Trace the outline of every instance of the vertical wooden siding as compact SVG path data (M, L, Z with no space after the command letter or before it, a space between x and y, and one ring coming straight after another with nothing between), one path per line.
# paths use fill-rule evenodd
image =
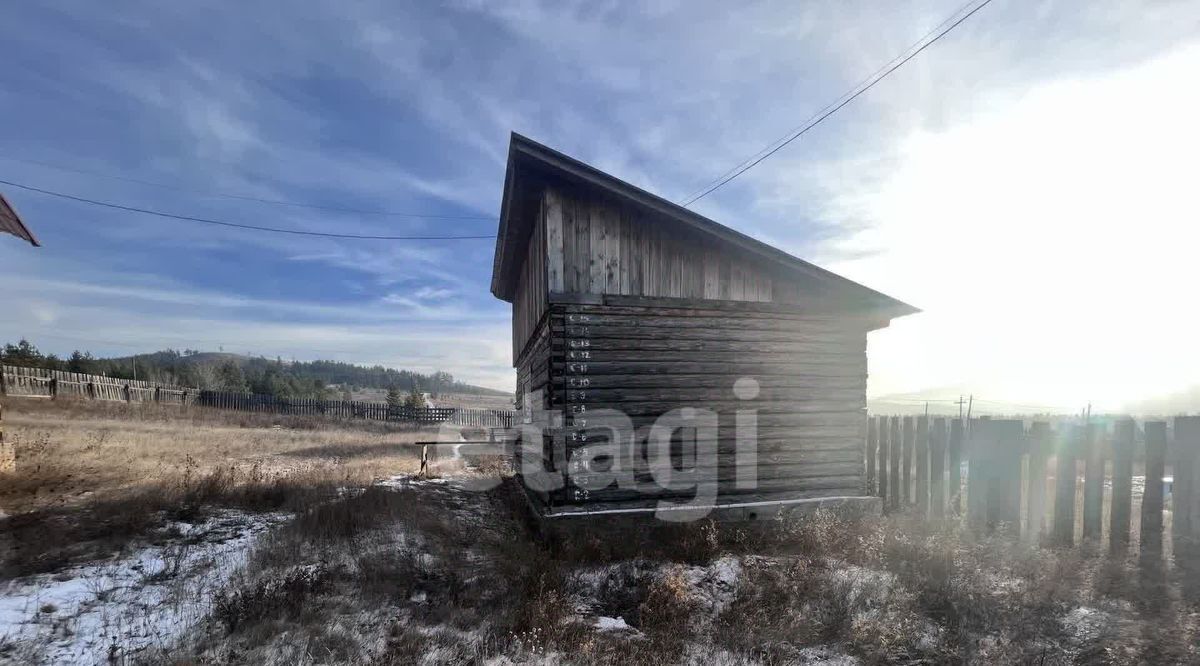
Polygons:
M721 251L711 244L685 237L630 207L606 199L585 197L563 190L548 189L544 194L542 210L546 233L548 290L554 292L765 302L792 302L787 296L800 293L795 285L779 285L757 262Z
M547 284L547 254L545 205L538 215L538 219L534 224L526 250L526 259L521 269L513 302L512 322L513 330L513 366L517 367L520 357L546 310L548 289Z

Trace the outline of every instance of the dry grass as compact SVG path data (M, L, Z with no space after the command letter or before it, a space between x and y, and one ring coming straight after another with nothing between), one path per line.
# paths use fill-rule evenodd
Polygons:
M222 467L242 469L257 468L259 475L290 473L316 467L337 472L337 477L363 481L409 471L417 453L404 445L436 435L436 431L371 422L324 421L306 417L292 417L167 406L94 402L58 402L12 399L5 404L5 433L16 449L17 469L0 488L0 508L9 513L72 503L79 498L125 492L128 488L156 480L173 480L204 475Z
M393 445L428 433L357 430L313 421L272 430L273 418L207 412L174 416L140 408L124 414L45 406L9 410L8 430L19 438L24 469L53 488L36 489L35 480L23 481L9 495L20 512L1 523L10 542L57 543L6 552L6 573L48 571L156 535L162 519L196 517L215 505L294 513L293 519L266 535L233 584L218 594L210 621L184 644L144 658L153 663L428 663L726 664L847 663L1195 663L1200 657L1200 604L1182 592L1177 572L1086 549L1053 550L972 534L955 525L934 526L899 515L886 518L822 512L781 523L572 524L548 540L531 528L519 490L511 480L490 492L470 492L452 484L432 482L379 486L370 481L416 469L413 453L392 453ZM622 617L633 630L605 634L591 626L595 616Z
M954 527L934 529L903 517L883 519L820 512L792 523L585 527L552 549L526 529L516 489L509 484L487 493L456 493L440 485L372 489L301 516L267 540L232 599L274 598L275 604L252 603L237 622L222 621L195 650L198 659L234 663L486 663L666 664L687 663L762 664L804 663L821 658L853 658L862 663L1184 663L1196 660L1197 608L1176 598L1148 596L1144 573L1130 562L1074 551L1039 550L997 539L977 538ZM587 615L622 616L637 633L598 634ZM730 589L713 586L714 574L733 565L737 583ZM1079 608L1102 619L1094 630L1069 623Z
M233 507L254 511L297 511L327 499L342 488L363 487L381 478L412 472L419 466L417 450L404 444L434 437L437 432L377 423L354 423L154 405L13 399L5 403L5 434L16 450L16 469L0 473L0 509L10 517L0 523L0 577L46 572L120 551L139 538L152 538L166 520L196 521L211 507Z

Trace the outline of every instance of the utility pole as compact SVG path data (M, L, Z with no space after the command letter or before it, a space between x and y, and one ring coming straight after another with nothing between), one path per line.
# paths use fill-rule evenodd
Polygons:
M963 417L963 408L966 403L966 401L960 393L959 400L955 403L958 405L959 414L958 415L959 420L961 421Z

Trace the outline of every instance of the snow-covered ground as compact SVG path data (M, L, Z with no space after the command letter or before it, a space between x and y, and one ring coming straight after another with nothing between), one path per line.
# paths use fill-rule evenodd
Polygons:
M213 604L223 590L253 589L263 581L286 578L277 570L261 570L258 556L247 566L259 537L290 516L225 512L196 525L178 524L165 545L144 548L117 559L0 584L0 663L43 664L106 664L154 658L158 650L187 643L195 654L215 662L296 663L308 658L314 631L352 647L352 664L384 654L397 630L408 634L426 663L455 663L473 655L495 665L553 663L564 659L563 644L547 644L535 629L515 633L499 654L489 631L494 615L481 614L465 626L437 610L446 600L447 580L460 596L503 602L487 594L510 567L499 566L505 554L464 536L497 532L513 539L526 539L511 516L469 476L439 479L392 478L379 484L400 492L417 490L416 506L439 517L441 529L425 529L423 521L380 525L373 538L355 542L342 563L314 550L322 566L344 567L337 599L325 600L318 620L313 624L293 623L272 634L210 632ZM749 665L758 662L715 638L748 599L760 598L762 591L803 582L813 592L798 593L773 611L817 618L832 596L841 599L847 630L904 627L900 633L917 653L937 655L946 638L941 627L929 617L906 615L914 606L914 594L895 573L825 557L790 572L795 556L728 553L701 564L643 558L601 563L563 562L560 591L569 608L561 623L596 633L592 639L636 646L661 634L643 613L655 610L648 593L657 586L675 595L665 601L688 609L684 620L672 620L671 629L687 637L681 662ZM432 582L384 601L358 599L354 559L372 552L400 553ZM1078 654L1107 633L1125 612L1115 607L1075 603L1060 608L1064 654ZM849 666L862 662L844 637L821 635L812 644L774 645L789 663ZM1021 597L1028 582L1000 572L982 572L974 599L986 604L990 597ZM979 655L1004 654L1005 635L982 636ZM287 561L287 568L318 566L311 562Z
M66 569L56 573L23 578L0 584L0 662L31 664L73 664L118 663L146 649L171 645L210 613L215 595L243 565L257 537L284 517L227 511L198 524L178 524L167 545L142 548L126 556L108 561Z

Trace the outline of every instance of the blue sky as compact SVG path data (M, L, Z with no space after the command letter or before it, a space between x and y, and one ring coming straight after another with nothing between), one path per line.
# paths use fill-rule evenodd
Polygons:
M958 9L960 2L753 2L741 4L682 2L245 2L22 2L0 22L0 179L128 205L270 226L364 234L487 234L495 231L509 131L517 131L677 201L799 124ZM1128 158L1162 161L1132 140L1100 158L1058 138L1087 128L1098 145L1133 132L1159 100L1188 108L1195 96L1171 88L1195 66L1200 12L1187 2L996 2L813 132L696 206L715 219L925 308L926 312L872 337L872 392L965 387L987 392L1087 400L1098 380L1078 375L1093 365L1068 335L1038 344L991 320L993 308L958 309L965 300L1021 307L1090 331L1086 313L1106 307L1114 283L1079 310L1062 309L1078 285L1054 282L1064 271L1048 265L1014 295L1010 269L1022 259L986 252L994 237L1015 235L1034 245L1039 234L1071 217L1081 191L1100 212L1116 206L1082 181L1047 190L1028 176L1028 164L1055 164L1059 175L1102 159L1141 172ZM499 388L512 387L508 308L487 292L493 245L488 241L383 242L313 239L222 229L91 207L3 187L46 247L0 242L5 288L0 295L0 339L28 336L49 350L124 353L172 346L447 370L464 379ZM1148 376L1133 361L1112 384L1166 390L1185 381L1178 354L1196 354L1180 340L1138 340L1138 349L1175 345ZM1074 222L1051 234L1049 253L1077 249L1069 272L1096 275L1119 237L1080 241ZM445 216L437 219L341 213L205 196L208 191L332 206ZM1193 145L1182 116L1151 122L1166 151ZM993 213L1014 200L1041 202L1013 228ZM35 162L171 185L169 189L47 167ZM1074 377L1040 393L1049 379L1028 376L1036 368ZM990 349L998 345L1023 360L1022 373ZM1138 108L1116 108L1132 91L1142 91ZM1173 276L1162 274L1133 293L1144 294ZM944 255L976 256L933 269ZM1165 186L1155 177L1138 194Z

